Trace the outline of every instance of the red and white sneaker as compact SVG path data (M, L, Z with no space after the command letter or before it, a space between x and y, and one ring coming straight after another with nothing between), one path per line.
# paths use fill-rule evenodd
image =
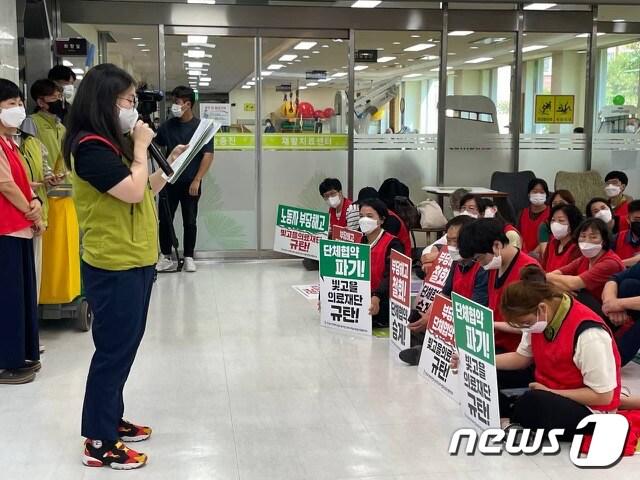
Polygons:
M85 442L85 447L82 459L83 464L90 467L102 467L107 466L117 470L128 470L140 468L146 464L148 460L147 455L130 449L120 441L107 443L97 440L91 440L87 439Z
M139 426L127 421L122 419L118 427L118 432L120 439L124 442L138 442L146 440L151 436L152 430L150 427L144 426Z

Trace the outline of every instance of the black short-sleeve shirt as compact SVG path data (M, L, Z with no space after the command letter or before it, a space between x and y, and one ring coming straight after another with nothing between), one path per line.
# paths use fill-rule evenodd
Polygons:
M79 144L74 154L74 169L79 178L83 179L99 191L105 193L131 174L129 169L122 161L121 157L108 145L95 139Z

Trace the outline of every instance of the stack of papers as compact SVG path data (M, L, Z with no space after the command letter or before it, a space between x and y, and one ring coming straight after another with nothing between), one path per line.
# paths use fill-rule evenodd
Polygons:
M176 182L187 167L205 145L207 145L213 138L215 134L220 128L221 124L210 119L201 119L200 122L189 143L189 147L177 158L171 166L175 173L169 177L163 173L163 178L172 184Z

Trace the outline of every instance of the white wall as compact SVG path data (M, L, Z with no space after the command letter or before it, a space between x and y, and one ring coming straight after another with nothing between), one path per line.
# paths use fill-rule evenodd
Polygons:
M4 78L12 81L18 85L19 80L17 37L17 28L16 5L14 1L4 1L0 3L0 78Z

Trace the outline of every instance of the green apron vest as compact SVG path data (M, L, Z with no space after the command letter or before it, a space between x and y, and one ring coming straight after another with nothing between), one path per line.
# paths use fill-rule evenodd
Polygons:
M42 221L46 227L48 223L48 212L49 206L46 186L44 183L44 172L42 151L40 141L36 138L30 135L23 138L20 147L20 157L25 167L30 181L44 184L33 190L42 202Z
M52 170L57 174L63 173L65 170L62 152L62 143L66 130L60 121L55 117L43 112L38 112L30 116L36 126L37 132L36 136L44 145L48 152L47 160Z

